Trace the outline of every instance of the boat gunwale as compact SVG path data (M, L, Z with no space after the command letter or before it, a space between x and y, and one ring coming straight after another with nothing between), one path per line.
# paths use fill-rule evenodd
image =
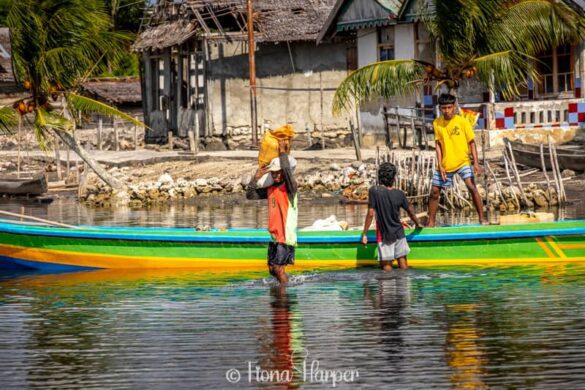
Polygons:
M188 232L193 234L174 235L162 234L161 230L150 232L144 228L132 228L98 227L75 229L70 229L21 225L15 225L0 223L0 233L34 236L41 236L79 239L163 242L211 244L233 243L252 244L264 244L271 241L271 237L265 229L250 229L202 232L187 228L162 228L163 231L171 233L178 230L184 233ZM509 230L503 229L489 230L490 226L471 226L461 225L457 230L473 228L473 231L454 232L441 230L450 228L425 229L421 230L407 231L406 237L409 242L464 241L547 237L548 236L558 236L581 235L585 234L585 221L575 220L573 221L559 221L552 223L538 223L518 225L498 225L496 226L515 227ZM359 230L338 232L324 231L299 232L298 239L298 244L321 244L325 243L334 244L358 243L361 235ZM375 231L368 231L368 238L370 242L374 242L376 238ZM570 223L578 225L573 227L562 226ZM243 233L258 233L253 235L241 235ZM549 228L539 229L538 226L546 226Z

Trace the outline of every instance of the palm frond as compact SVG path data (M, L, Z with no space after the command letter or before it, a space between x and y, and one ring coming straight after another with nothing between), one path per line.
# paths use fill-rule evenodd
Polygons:
M52 1L20 0L12 3L6 23L11 29L12 55L15 66L15 72L19 81L28 80L32 82L37 94L42 93L46 94L57 85L63 89L74 88L92 67L98 71L103 70L95 64L105 66L102 58L114 60L121 58L124 46L130 42L131 34L112 31L112 24L109 16L105 11L103 2L95 0L82 0Z
M417 90L417 85L415 82L422 79L424 71L422 66L414 60L388 60L374 63L361 68L353 72L344 79L338 87L333 98L333 113L339 115L343 110L348 110L353 103L358 103L369 100L375 97L379 97L388 98L393 96L411 93Z
M75 110L84 113L99 113L108 116L121 118L141 127L145 127L144 123L137 120L133 117L106 104L84 96L73 93L68 93L67 98L69 105Z
M505 0L434 0L435 10L430 30L437 41L442 56L453 64L463 64L468 58L468 53L476 51L486 33L494 22L496 12Z
M18 122L17 113L12 107L0 107L0 132L12 133L14 129Z
M534 64L537 60L532 57L509 50L478 57L471 63L478 68L478 79L485 85L497 91L501 91L506 97L516 96L519 95L519 86L525 85L529 78L533 80L538 80L539 76L535 69Z
M491 33L490 47L495 51L513 49L531 56L563 44L572 43L580 39L585 39L585 17L572 9L562 2L551 0L523 0L508 4L500 13L499 22L493 25Z
M55 131L71 132L74 128L74 124L63 116L61 115L46 111L44 108L38 107L35 111L35 119L33 127L39 148L46 152L49 148L47 141L51 139L49 132L52 130Z

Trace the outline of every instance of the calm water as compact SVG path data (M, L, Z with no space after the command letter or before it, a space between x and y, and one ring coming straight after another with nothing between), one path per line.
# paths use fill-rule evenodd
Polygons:
M245 201L243 195L233 198L203 198L191 203L171 205L154 206L147 209L109 208L95 209L79 204L72 198L59 198L49 205L24 200L18 201L0 198L0 210L26 214L68 224L124 226L170 226L181 227L208 226L214 228L265 228L267 221L267 209L265 201ZM342 204L336 199L301 199L299 201L299 228L311 226L318 219L325 219L334 214L338 221L347 221L350 227L362 227L367 207L363 204ZM442 224L467 224L478 223L477 214L473 210L450 212L438 212L438 222ZM548 210L555 214L557 219L585 219L585 203L582 199L562 209ZM497 221L499 212L490 214L491 221Z
M337 388L515 388L574 389L585 386L585 265L572 264L543 267L413 269L384 273L374 270L352 270L293 276L293 285L284 289L273 286L263 273L242 275L222 274L201 276L186 272L129 274L107 271L54 275L4 275L0 285L0 377L2 388L330 388L334 377L342 381ZM277 385L278 379L291 382Z

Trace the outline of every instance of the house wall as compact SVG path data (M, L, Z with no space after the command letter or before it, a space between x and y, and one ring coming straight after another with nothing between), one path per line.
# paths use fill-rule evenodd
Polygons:
M358 67L362 67L371 63L376 62L378 58L377 51L378 38L376 29L365 29L363 30L359 30L359 33L357 39L358 63Z
M383 106L392 107L413 107L417 99L416 96L403 96L391 98L387 100L383 99L375 99L369 102L365 102L360 105L360 124L363 136L363 144L367 146L384 143L386 139L385 119L383 113ZM376 29L359 30L357 41L358 57L358 66L362 67L372 63L378 61L378 35ZM414 41L414 29L412 24L396 25L394 38L395 59L403 59L414 58L415 54ZM401 108L401 113L408 114L405 110Z
M349 127L347 118L332 116L331 105L335 90L347 74L346 65L346 44L324 44L317 47L314 43L276 43L258 44L256 53L257 99L258 125L277 126L291 122L297 131L320 129L336 129ZM245 132L249 135L250 117L250 104L248 54L246 43L210 44L210 60L208 70L208 128L211 134L217 136Z
M415 58L415 43L414 28L414 24L400 24L395 26L395 59L411 59Z

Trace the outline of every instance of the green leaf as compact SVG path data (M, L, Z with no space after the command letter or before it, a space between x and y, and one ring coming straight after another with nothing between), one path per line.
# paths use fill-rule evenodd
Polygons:
M96 100L80 95L73 93L67 94L67 99L69 103L74 109L83 113L99 113L108 116L121 118L134 124L141 127L145 127L145 124L137 120L133 117L106 104Z
M338 115L345 110L349 110L350 106L355 103L358 104L376 97L381 97L388 98L393 96L411 93L417 90L417 82L422 82L422 78L424 71L422 66L417 62L413 60L390 60L371 64L361 68L353 72L343 80L336 90L333 101L333 110L334 114Z
M0 107L0 132L3 132L11 134L14 130L18 123L18 116L17 118L18 113L11 107Z

